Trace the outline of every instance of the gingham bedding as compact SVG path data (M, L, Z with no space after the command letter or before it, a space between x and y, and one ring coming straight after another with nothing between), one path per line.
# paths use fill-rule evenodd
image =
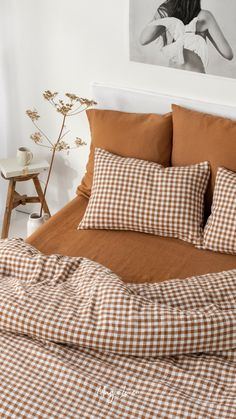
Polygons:
M168 237L178 238L196 245L201 245L203 233L204 214L204 197L210 175L210 164L206 161L195 165L179 167L165 167L149 161L132 158L125 158L96 147L95 152L93 182L90 199L83 218L78 227L79 229L128 230Z
M236 270L179 280L173 280L157 284L124 284L120 278L103 266L84 258L74 258L55 255L45 256L31 246L18 239L0 241L0 418L64 418L69 419L104 418L197 418L228 419L236 417Z
M212 208L211 213L204 230L203 242L201 247L205 249L236 255L236 173L221 167L219 167L217 173L215 187L214 191Z

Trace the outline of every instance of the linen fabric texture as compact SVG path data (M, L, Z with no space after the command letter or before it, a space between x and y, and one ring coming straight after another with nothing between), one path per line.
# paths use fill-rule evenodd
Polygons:
M218 168L223 167L236 172L236 121L221 117L199 112L181 107L182 106L172 105L173 129L173 142L171 162L172 166L179 166L195 164L204 161L209 161L211 168L211 178L206 192L205 209L205 220L210 215L216 176Z
M200 244L202 240L203 227L204 197L210 174L210 167L208 161L187 167L169 168L164 168L156 163L130 158L121 157L97 148L95 152L95 163L92 193L84 216L79 225L78 229L95 229L128 230L135 231L168 237L174 237L195 244Z
M207 418L236 419L236 313L235 308L236 270L181 280L166 281L160 284L124 284L120 278L108 269L88 259L64 257L57 255L45 256L29 245L18 239L0 241L0 413L2 418L68 419L95 418L147 419L186 418L190 419Z
M213 199L212 212L205 227L204 231L203 248L211 250L236 255L236 173L223 168L218 168Z
M77 191L78 194L89 198L91 194L91 189L93 180L94 160L94 155L96 147L105 149L110 152L126 157L136 158L156 162L164 166L169 166L171 157L173 128L172 130L172 117L171 113L164 115L131 113L107 110L102 110L92 109L87 111L87 115L90 127L91 135L91 144L89 157L86 168L86 172Z
M51 218L31 236L26 241L45 254L57 254L69 256L83 256L106 266L120 276L124 282L143 283L150 282L155 283L174 278L181 278L234 269L236 268L236 259L234 255L212 252L205 250L200 251L192 244L173 238L169 238L131 231L105 230L77 230L78 224L84 216L89 200L81 195L76 197Z

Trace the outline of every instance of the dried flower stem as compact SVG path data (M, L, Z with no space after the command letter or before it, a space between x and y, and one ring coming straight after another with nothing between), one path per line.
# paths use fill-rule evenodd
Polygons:
M82 106L85 106L83 104L79 104L81 105L77 107L73 112L76 112L81 109Z
M69 132L70 134L70 130L66 131L61 137L62 140L66 135L68 135Z
M45 138L50 144L53 148L53 144L48 137L38 125L33 121L32 121L34 125Z
M87 110L90 106L89 105L87 106L81 110L80 111L76 111L72 113L68 114L68 116L73 116L81 113Z
M55 157L56 149L57 146L61 139L62 133L64 129L65 125L66 115L63 115L62 125L60 131L58 138L55 145L53 146L53 150L50 163L48 174L44 190L43 195L43 199L41 204L40 213L40 217L42 217L43 206L44 206L46 194L50 178L52 170Z

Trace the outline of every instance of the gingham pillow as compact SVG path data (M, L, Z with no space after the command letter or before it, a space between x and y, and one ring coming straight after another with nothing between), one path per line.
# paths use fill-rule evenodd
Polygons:
M209 163L205 162L190 166L165 168L158 164L138 159L121 157L110 153L102 149L97 148L95 152L95 161L94 176L90 200L84 216L78 228L85 229L129 230L169 237L175 237L196 244L201 243L203 230L203 216L204 196L210 173Z
M203 248L224 253L236 254L236 173L221 167L217 171L216 181L213 198L212 211L204 230Z

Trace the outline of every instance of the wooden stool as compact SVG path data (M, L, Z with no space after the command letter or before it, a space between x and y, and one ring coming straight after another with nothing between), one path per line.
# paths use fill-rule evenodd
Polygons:
M7 180L9 180L9 184L8 189L6 204L4 217L2 229L1 238L4 239L8 237L8 235L10 224L12 210L20 205L24 205L28 203L43 203L43 204L43 208L44 212L49 214L51 217L49 209L47 205L46 200L43 201L43 191L40 184L38 177L39 173L35 174L30 174L18 176L7 178L1 173L2 177ZM33 182L38 196L33 196L21 195L15 190L16 182L22 182L30 180L34 181Z

